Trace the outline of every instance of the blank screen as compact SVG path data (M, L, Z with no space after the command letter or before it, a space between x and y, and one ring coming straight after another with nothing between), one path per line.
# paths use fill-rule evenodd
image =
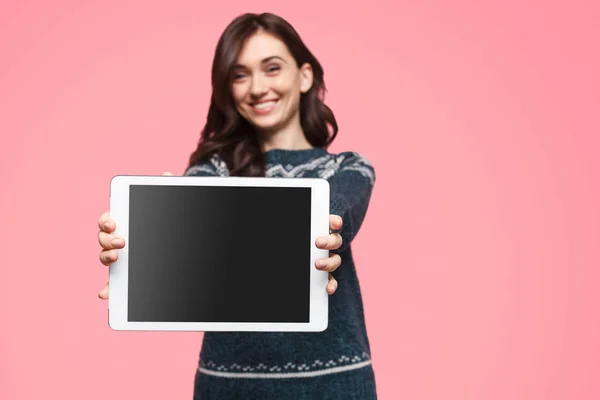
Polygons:
M128 250L129 260L128 301L128 320L150 322L240 322L309 323L311 196L311 188L189 186L162 186L130 185L130 212Z

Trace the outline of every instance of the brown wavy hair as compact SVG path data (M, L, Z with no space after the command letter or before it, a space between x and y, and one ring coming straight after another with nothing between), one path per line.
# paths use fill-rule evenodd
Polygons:
M212 93L206 123L200 135L197 148L190 156L188 168L206 161L215 153L225 161L232 176L264 176L265 172L264 158L256 130L237 110L232 97L232 80L234 68L245 41L260 29L277 37L285 43L300 68L305 62L311 65L313 72L313 84L309 91L301 95L299 108L301 125L307 140L312 146L326 149L337 136L338 126L332 110L324 102L325 93L324 72L320 63L304 44L296 30L285 19L270 13L246 13L235 18L227 27L219 39L215 52L212 67Z

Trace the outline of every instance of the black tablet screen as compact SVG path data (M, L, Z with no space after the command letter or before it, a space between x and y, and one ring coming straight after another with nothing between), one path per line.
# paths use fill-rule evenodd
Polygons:
M131 185L130 190L130 215L129 238L126 248L129 257L128 298L128 321L167 322L309 322L311 188L188 186L159 186Z

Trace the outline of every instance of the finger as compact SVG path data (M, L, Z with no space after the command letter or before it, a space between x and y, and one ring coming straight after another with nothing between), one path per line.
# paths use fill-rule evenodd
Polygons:
M99 228L103 231L109 233L113 232L116 227L116 223L110 218L110 214L108 210L99 218L98 223Z
M316 244L319 249L334 250L339 248L342 244L342 238L340 234L336 233L333 233L328 236L320 237L316 240Z
M163 176L173 176L173 174L169 172L163 172Z
M329 272L332 272L336 270L341 264L341 257L337 254L331 254L329 258L320 259L316 261L316 265L317 269Z
M118 260L118 254L116 250L108 250L100 252L99 257L100 261L103 265L108 266Z
M337 230L341 229L342 225L343 225L343 221L341 217L337 215L330 215L329 220L330 231L331 230Z
M338 287L338 283L336 279L330 274L329 277L329 281L326 288L328 294L332 295L333 294L334 294Z
M109 296L109 283L106 283L106 284L102 290L98 293L98 296L100 299L107 300Z
M125 242L123 238L101 231L98 234L98 239L101 246L104 250L119 249L124 248Z

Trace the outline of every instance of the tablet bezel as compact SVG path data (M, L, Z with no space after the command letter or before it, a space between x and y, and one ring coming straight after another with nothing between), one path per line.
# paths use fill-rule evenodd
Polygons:
M265 177L177 176L117 175L110 181L110 216L117 223L114 234L125 239L125 248L117 250L118 260L109 267L109 297L108 301L109 325L114 330L190 331L254 331L277 332L317 332L325 330L328 325L328 294L326 290L329 273L315 268L316 259L329 257L329 251L318 249L315 244L317 237L329 235L329 212L330 188L327 180L320 178L277 178ZM129 226L129 185L207 186L294 187L311 188L311 242L306 244L311 246L310 264L305 267L310 268L310 311L308 323L247 322L243 323L233 322L149 322L127 321L128 297L128 260Z

